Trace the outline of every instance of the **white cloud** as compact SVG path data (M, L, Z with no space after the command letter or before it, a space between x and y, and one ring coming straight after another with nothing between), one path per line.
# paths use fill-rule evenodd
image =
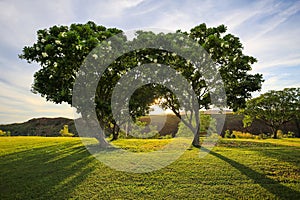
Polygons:
M73 117L73 111L67 104L57 105L46 101L41 97L30 92L34 72L39 69L37 64L28 64L24 61L19 60L17 56L25 45L31 45L36 39L36 30L59 24L66 25L73 23L84 23L90 20L108 27L117 27L125 30L146 27L169 29L174 31L178 29L187 30L203 22L210 26L224 24L228 26L228 32L235 34L240 38L245 47L245 53L258 58L259 62L253 66L255 72L264 73L266 80L263 86L263 92L272 89L281 89L285 87L299 86L299 70L290 71L300 66L300 27L298 26L300 18L300 1L280 1L276 0L260 1L246 1L230 0L225 2L220 0L214 1L206 0L202 1L190 0L191 1L168 0L164 1L146 0L103 1L91 0L84 1L72 0L57 1L59 0L45 1L36 0L26 1L0 1L0 24L1 28L0 37L0 86L1 90L0 101L0 124L9 122L24 121L32 117L53 116L60 116Z

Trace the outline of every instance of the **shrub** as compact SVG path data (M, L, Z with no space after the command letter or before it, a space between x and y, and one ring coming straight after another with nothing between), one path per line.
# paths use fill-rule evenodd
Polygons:
M159 139L172 139L172 135L168 134L170 135L160 136Z
M214 133L216 133L216 119L212 118L210 115L206 114L200 114L200 131L201 135L205 135L209 136ZM183 124L183 122L180 122L178 125L178 129L177 136L182 137L184 136L189 137L193 136L194 134L188 127ZM195 121L193 121L193 125L195 125Z
M232 131L232 138L236 138L251 139L255 139L256 137L257 136L250 134L252 133L247 133L246 131L246 133L238 131Z
M264 133L262 133L258 135L259 139L267 139L268 137L268 135Z
M64 125L63 129L60 130L60 132L61 136L66 137L70 137L74 136L74 134L69 132L68 127L68 125Z
M230 130L226 130L224 136L226 138L231 138L232 136L232 134Z
M295 133L290 131L288 131L288 132L285 136L288 138L295 138Z
M6 132L1 130L0 131L0 136L6 136Z
M11 132L9 131L7 131L6 134L7 136L11 136Z
M137 121L136 121L134 126L129 129L127 134L122 132L120 134L121 138L142 138L153 139L157 139L161 136L160 135L157 129L157 126L151 125L147 125L147 122Z
M277 133L277 138L283 138L284 136L284 135L282 131L283 130L278 130Z

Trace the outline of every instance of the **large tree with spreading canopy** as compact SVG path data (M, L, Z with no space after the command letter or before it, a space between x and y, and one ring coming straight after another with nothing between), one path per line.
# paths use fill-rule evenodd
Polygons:
M286 89L276 91L272 90L260 95L260 96L247 101L246 108L240 111L245 114L244 121L244 126L250 126L254 119L260 120L264 122L266 126L270 127L274 138L277 138L277 132L281 126L289 122L294 121L296 124L299 132L300 107L300 88L284 88ZM296 136L300 137L298 132Z
M20 57L30 62L37 62L42 68L34 74L34 82L31 90L35 93L39 93L48 100L57 103L67 102L72 105L72 90L76 75L82 63L89 53L102 42L105 43L107 38L122 33L122 30L114 28L107 28L99 26L92 22L84 24L73 24L69 26L54 26L37 32L38 37L37 42L30 46L25 46ZM234 110L244 107L247 99L251 98L251 92L261 90L262 74L248 74L251 69L251 65L256 62L255 58L243 54L243 47L238 37L231 34L226 34L226 28L223 24L217 27L209 28L204 24L192 28L189 32L176 31L186 36L203 47L209 54L219 72L222 77L227 98L227 105ZM157 49L143 49L128 53L115 60L110 66L110 70L106 70L99 82L97 89L95 100L98 120L101 126L113 134L113 138L117 139L119 123L114 120L111 110L111 96L115 85L124 74L139 65L153 62L164 64L171 66L179 73L186 78L195 93L199 106L193 116L196 120L196 124L199 124L199 110L202 108L209 108L211 104L210 92L202 73L194 70L193 64L178 55ZM183 118L180 112L182 108L174 94L167 88L160 85L152 84L148 84L137 90L130 100L130 115L135 119L139 116L146 115L149 111L149 106L153 103L155 99L161 99L160 104L165 108L169 108L173 111L175 115L182 119L185 123L195 134L193 145L199 145L199 126L191 124L192 119ZM124 34L120 36L120 45L133 45L137 40L151 43L159 40L159 38L173 38L172 32L168 34L138 31L135 40L129 41ZM84 108L77 108L79 112L84 113ZM98 90L101 96L97 96ZM178 42L174 40L174 45Z

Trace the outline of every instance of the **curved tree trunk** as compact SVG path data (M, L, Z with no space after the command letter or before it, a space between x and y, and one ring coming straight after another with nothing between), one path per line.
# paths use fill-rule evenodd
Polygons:
M97 139L101 148L105 148L109 146L109 145L105 139L104 134L101 134L97 135L96 139Z
M192 144L194 147L201 147L200 142L200 127L199 125L196 132L195 132Z

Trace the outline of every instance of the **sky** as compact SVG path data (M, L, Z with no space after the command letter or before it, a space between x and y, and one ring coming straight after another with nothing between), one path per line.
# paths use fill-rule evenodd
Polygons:
M261 91L252 95L256 96L269 90L280 90L287 87L300 87L300 1L276 0L190 0L183 1L179 0L114 0L110 1L104 0L65 0L61 1L55 0L0 0L0 113L0 124L26 121L32 118L45 117L63 117L74 118L73 109L67 104L55 104L47 101L41 96L30 91L33 80L33 74L41 68L35 63L29 64L24 60L17 58L24 46L31 46L37 39L36 31L40 29L48 28L54 25L69 25L73 23L84 23L91 21L106 27L116 27L125 31L130 30L154 28L168 29L174 31L179 29L187 31L199 24L204 23L211 27L223 24L227 26L228 32L238 36L243 44L245 54L253 56L259 60L253 67L252 73L262 73L265 80Z

